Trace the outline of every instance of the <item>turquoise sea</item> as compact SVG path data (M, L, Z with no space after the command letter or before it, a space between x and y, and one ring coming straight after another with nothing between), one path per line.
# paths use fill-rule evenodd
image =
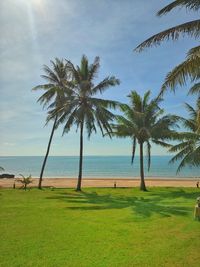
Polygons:
M106 178L122 178L139 177L139 158L140 157L136 156L135 161L133 165L131 165L131 156L84 156L83 177L99 178L97 177ZM41 167L43 159L43 156L16 156L4 157L0 156L0 166L4 167L6 173L11 173L17 175L22 174L26 176L30 174L34 177L39 177ZM169 164L170 156L152 156L152 163L150 173L145 169L145 175L149 177L192 177L190 178L200 177L200 168L195 168L185 167L177 176L176 171L178 164ZM65 177L69 178L73 177L77 177L78 173L78 165L79 157L75 156L49 156L44 174L44 177Z

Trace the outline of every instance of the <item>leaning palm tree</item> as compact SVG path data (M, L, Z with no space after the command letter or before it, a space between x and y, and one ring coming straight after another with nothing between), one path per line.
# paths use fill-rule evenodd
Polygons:
M43 108L47 108L48 109L54 107L58 107L62 105L63 98L66 92L66 82L68 78L67 68L65 63L64 60L61 60L57 58L56 57L55 61L51 61L52 69L46 65L43 66L43 71L44 69L45 74L40 76L43 78L48 82L46 83L35 87L31 90L41 90L41 89L45 91L43 95L39 97L38 102L43 105ZM48 144L47 149L43 162L40 174L40 175L38 187L40 190L42 186L42 180L45 167L46 163L49 153L52 140L55 130L57 126L58 117L58 113L53 119L53 125L50 136Z
M164 109L160 109L159 104L163 99L157 97L156 99L150 100L150 90L145 93L143 98L135 91L131 91L131 94L128 96L130 100L130 105L125 104L121 105L121 109L124 114L116 117L117 123L113 125L113 135L122 138L130 137L132 141L132 162L133 164L137 142L139 144L140 162L140 177L141 179L140 188L142 191L146 191L145 181L144 176L144 145L146 144L147 151L148 165L148 171L150 170L151 160L151 143L157 144L165 147L169 147L170 145L164 141L173 139L175 132L172 128L176 125L176 116L168 115L163 116Z
M186 84L187 78L191 78L192 83L200 78L200 45L189 50L188 54L185 61L177 66L172 71L168 73L164 82L161 88L161 94L168 88L175 90L177 85L182 86ZM159 45L162 41L171 39L176 41L181 35L183 36L187 35L196 39L200 38L200 20L198 19L196 20L187 22L182 24L163 31L159 33L154 35L142 43L138 46L137 46L135 50L140 52L147 47L155 45ZM195 11L199 11L200 7L200 0L176 0L166 6L157 13L158 16L164 15L172 10L177 7L186 7L186 9Z
M62 113L58 120L58 124L64 124L63 134L67 133L70 129L74 123L77 127L77 131L79 128L80 134L80 146L79 169L78 179L76 191L81 191L82 174L83 160L83 144L84 126L88 134L89 139L92 133L92 132L96 132L98 126L103 136L108 132L110 137L111 128L110 123L114 118L114 114L108 108L115 108L118 103L115 101L102 99L98 97L95 97L95 95L101 94L107 89L120 83L118 79L113 76L109 77L109 76L104 79L96 85L94 83L94 79L96 76L100 67L100 61L99 57L96 57L93 63L89 65L88 58L84 55L82 57L80 66L75 66L71 61L67 60L66 62L67 70L71 75L71 81L68 80L68 86L71 90L71 94L65 97L64 104L62 108L55 108L49 112L49 119L56 116L58 112Z
M177 170L177 174L181 169L187 165L188 166L200 166L200 97L197 101L196 108L194 108L190 105L186 103L185 105L187 110L189 113L189 117L188 119L180 117L181 122L182 120L183 126L189 131L180 133L177 135L177 139L181 142L171 147L169 151L174 153L176 151L176 155L169 161L173 163L176 161L180 161L180 163Z

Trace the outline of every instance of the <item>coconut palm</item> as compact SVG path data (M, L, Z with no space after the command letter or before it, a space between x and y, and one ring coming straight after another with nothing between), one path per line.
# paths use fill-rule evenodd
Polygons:
M39 97L38 102L43 105L43 108L47 108L48 109L54 107L58 107L62 105L63 98L66 92L66 85L68 77L67 69L64 60L61 60L57 58L56 57L55 61L50 61L52 66L52 68L51 68L46 65L42 66L45 74L40 76L48 82L46 83L35 87L31 90L43 90L45 91L43 95ZM49 153L52 140L55 130L57 126L58 117L58 113L57 115L51 119L55 122L53 122L53 126L51 132L48 144L47 149L43 162L40 174L38 188L41 189L43 175L46 163Z
M0 166L0 171L4 171L4 168Z
M197 101L196 108L194 108L190 105L186 103L185 106L189 114L189 118L188 119L180 117L181 122L182 120L183 126L189 131L180 133L177 135L177 139L182 142L171 147L169 151L174 153L175 152L177 153L171 160L170 162L173 163L176 161L180 161L180 163L177 170L177 173L184 167L187 165L192 166L200 166L200 97Z
M100 57L96 57L93 63L89 65L88 58L84 55L82 57L80 66L75 66L71 61L67 60L66 62L67 70L71 75L71 81L68 81L68 86L71 91L71 95L65 96L64 104L62 108L56 108L49 113L49 119L55 116L59 112L63 113L58 120L58 124L64 124L63 134L67 133L70 129L73 124L75 124L80 132L80 146L79 169L78 179L77 186L77 191L81 191L82 172L83 162L83 148L84 126L90 139L92 132L97 132L97 127L99 127L103 137L105 133L109 133L109 137L111 130L110 122L115 118L112 112L107 109L111 108L115 108L118 103L116 101L106 100L94 96L98 94L101 94L110 87L118 85L121 82L113 76L109 77L109 76L104 79L96 85L94 83L94 79L96 76L100 67L99 58Z
M145 181L144 176L144 145L146 145L148 162L148 170L150 170L151 160L151 143L157 144L166 147L171 146L164 141L172 139L175 132L171 128L176 125L176 117L171 115L167 115L163 116L164 109L160 109L159 104L163 99L157 97L156 99L150 100L150 90L145 93L143 99L136 91L132 91L128 96L130 100L130 105L125 104L121 105L121 109L124 115L117 116L117 124L113 125L113 135L122 138L130 137L132 141L132 162L133 164L137 142L139 144L140 162L140 176L141 180L140 187L141 190L146 191Z
M167 88L171 88L171 90L175 90L177 85L183 86L186 82L188 77L193 82L199 79L200 75L200 45L189 50L185 61L177 66L172 71L168 73L164 82L161 88L161 95ZM198 39L200 35L200 20L199 19L187 22L176 26L166 30L154 35L142 43L138 46L137 46L135 50L140 52L145 48L155 45L159 45L162 41L171 39L176 40L181 36L187 35L194 38ZM189 10L198 11L200 8L200 0L176 0L166 6L157 13L158 16L164 15L172 10L177 7L185 7Z

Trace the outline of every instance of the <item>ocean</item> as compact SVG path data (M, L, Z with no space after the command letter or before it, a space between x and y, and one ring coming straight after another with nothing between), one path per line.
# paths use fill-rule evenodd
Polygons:
M139 157L136 155L134 163L135 164L131 165L131 156L85 156L83 163L83 177L92 178L124 178L139 177ZM39 177L41 167L43 159L43 156L14 156L4 157L0 156L0 165L5 169L4 173L15 174L16 178L21 174L27 177L30 173L34 177ZM151 163L151 168L149 172L145 166L145 176L154 178L159 177L189 177L193 178L200 177L200 168L194 167L186 167L178 174L176 174L178 163L174 164L169 164L170 156L152 156ZM78 173L79 156L49 156L44 173L44 177L61 178L68 178L77 177Z

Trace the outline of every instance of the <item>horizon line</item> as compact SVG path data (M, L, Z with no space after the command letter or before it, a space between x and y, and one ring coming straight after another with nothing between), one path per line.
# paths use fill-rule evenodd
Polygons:
M87 156L92 156L105 157L109 157L113 156L111 157L117 156L115 157L122 156L130 156L131 158L131 155L123 154L119 155L121 154L108 155L104 155L90 154L86 154L88 155L84 155L84 157ZM0 157L44 157L44 155L0 155ZM47 157L79 157L79 155L50 155ZM174 156L171 154L172 155L166 154L167 155L160 154L156 154L154 155L150 155L153 156ZM139 153L138 155L134 155L136 156L140 156ZM145 156L146 158L146 155Z

